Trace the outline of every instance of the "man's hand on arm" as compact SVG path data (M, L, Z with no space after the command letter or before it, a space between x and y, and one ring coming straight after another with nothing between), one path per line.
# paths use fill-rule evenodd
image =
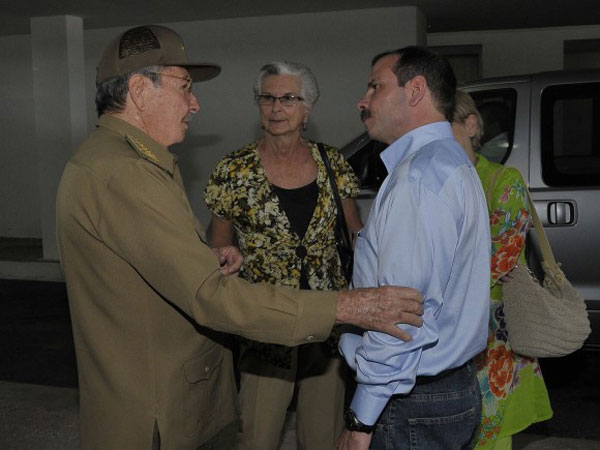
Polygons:
M238 273L243 263L243 257L238 248L229 244L228 246L216 247L211 248L219 260L220 270L223 275L234 275Z
M420 327L423 322L421 316L423 312L423 298L421 293L412 288L392 286L376 288L365 288L339 292L336 310L336 323L350 323L364 329L379 331L389 334L405 341L409 341L413 338L403 330L396 326L401 323Z

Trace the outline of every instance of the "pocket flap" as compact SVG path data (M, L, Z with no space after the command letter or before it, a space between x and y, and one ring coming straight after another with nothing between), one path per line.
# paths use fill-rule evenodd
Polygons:
M202 380L208 379L217 367L220 365L223 358L223 349L220 345L216 344L214 346L185 363L183 368L185 379L190 383L196 383Z

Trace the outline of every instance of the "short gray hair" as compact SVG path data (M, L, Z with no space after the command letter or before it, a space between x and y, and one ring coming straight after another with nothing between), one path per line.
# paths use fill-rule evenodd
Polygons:
M160 86L162 81L160 76L163 66L151 66L131 72L127 74L113 77L106 80L98 84L95 99L97 114L100 116L106 113L118 113L124 110L129 87L128 86L129 80L133 74L140 74L149 78L155 86Z
M300 94L309 110L314 106L320 95L317 79L311 71L306 65L299 63L284 61L274 61L264 65L260 70L254 88L255 96L262 94L262 86L266 78L273 75L290 75L300 79Z

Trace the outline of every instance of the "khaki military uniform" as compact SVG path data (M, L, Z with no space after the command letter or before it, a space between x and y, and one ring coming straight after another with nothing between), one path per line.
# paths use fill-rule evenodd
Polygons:
M81 448L128 450L151 448L155 426L160 434L161 449L192 449L200 445L237 417L237 405L231 355L223 345L226 336L218 332L236 333L254 340L291 345L326 339L335 321L336 294L330 292L302 291L265 284L250 284L236 277L222 277L216 257L204 241L204 231L191 210L174 156L140 130L114 117L105 115L65 168L57 198L57 223L61 260L68 289L79 375Z

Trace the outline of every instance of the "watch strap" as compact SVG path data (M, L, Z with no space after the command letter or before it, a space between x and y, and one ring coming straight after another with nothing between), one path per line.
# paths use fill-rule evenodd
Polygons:
M376 424L371 425L367 425L359 421L356 415L352 409L347 409L344 415L345 426L347 430L360 432L367 433L371 433L375 430Z

